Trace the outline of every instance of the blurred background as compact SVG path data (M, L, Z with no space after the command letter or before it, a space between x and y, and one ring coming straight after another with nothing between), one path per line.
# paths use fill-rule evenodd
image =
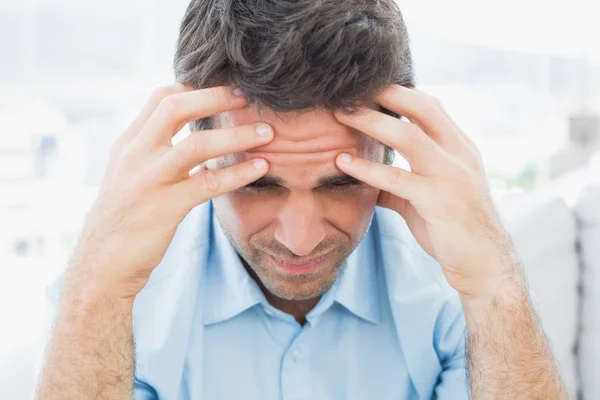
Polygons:
M440 98L451 115L481 149L495 196L526 265L542 319L573 398L600 399L600 371L596 365L600 352L600 271L600 196L597 184L600 179L600 43L600 17L592 0L505 0L497 3L472 0L399 0L411 37L418 87ZM0 0L0 399L27 399L33 381L32 348L37 334L45 285L64 267L82 221L100 183L111 144L139 110L154 87L172 82L171 63L181 17L189 0Z

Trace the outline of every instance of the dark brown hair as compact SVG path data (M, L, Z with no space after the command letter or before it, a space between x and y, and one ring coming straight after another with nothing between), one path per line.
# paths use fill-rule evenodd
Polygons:
M239 86L250 104L258 109L264 107L277 112L304 111L320 107L332 110L346 105L359 106L370 102L390 83L414 87L414 77L408 36L401 13L394 0L191 0L182 21L174 62L175 75L178 82L196 88L226 85ZM193 130L211 129L211 120L206 118L190 124ZM393 152L389 147L386 151L386 164L393 161ZM398 117L393 112L380 108L383 112Z

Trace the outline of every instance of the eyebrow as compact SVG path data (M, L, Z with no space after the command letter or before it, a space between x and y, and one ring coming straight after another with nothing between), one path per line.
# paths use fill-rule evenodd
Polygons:
M362 182L357 179L349 175L344 173L324 177L318 180L318 185L332 185L353 184L359 184Z
M319 179L316 186L327 185L361 184L362 182L351 176L347 174L343 173L339 173L334 175L326 176ZM278 177L266 175L251 183L267 186L285 186L286 182L282 179Z

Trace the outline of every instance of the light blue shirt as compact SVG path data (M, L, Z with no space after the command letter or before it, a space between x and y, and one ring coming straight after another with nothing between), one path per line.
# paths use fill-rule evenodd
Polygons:
M166 255L136 299L134 307L134 331L136 346L135 399L204 399L286 400L431 399L469 399L465 368L465 323L457 294L446 282L437 263L422 250L410 233L403 219L394 212L377 208L368 234L346 261L336 282L307 315L307 322L302 326L291 316L271 306L256 283L248 274L215 218L211 202L194 209L181 224ZM58 284L50 290L51 299L56 300Z

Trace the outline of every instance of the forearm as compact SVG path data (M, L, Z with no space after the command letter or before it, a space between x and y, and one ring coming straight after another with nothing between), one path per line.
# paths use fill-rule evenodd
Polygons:
M53 329L37 391L37 400L69 399L131 399L133 395L134 349L132 326L132 301L128 301L108 295L97 288L93 289L85 285L69 283L63 292L59 312Z
M530 298L524 278L517 272L506 283L503 289L488 297L476 299L461 297L468 331L467 342L468 366L473 400L491 399L539 399L550 400L567 398L549 346Z

